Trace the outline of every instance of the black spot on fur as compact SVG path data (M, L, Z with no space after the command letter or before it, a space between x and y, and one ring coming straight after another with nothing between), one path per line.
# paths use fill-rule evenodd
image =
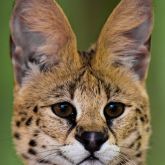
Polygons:
M39 130L35 130L33 136L36 137L39 135L40 131Z
M35 133L35 134L32 135L35 137L37 137L39 135Z
M146 124L147 123L149 122L149 119L146 113L144 116Z
M36 125L39 126L40 120L41 119L37 119L36 121Z
M140 109L136 109L136 113L141 114L142 114L142 113Z
M21 138L20 134L17 132L14 133L14 138L18 140L22 139Z
M29 143L30 146L33 147L37 146L37 142L34 140L30 140Z
M30 126L32 122L32 117L28 118L28 119L25 124L27 125L25 126Z
M16 126L19 127L20 127L21 122L20 121L16 121Z
M144 117L140 117L140 120L144 123L145 122L145 118Z
M29 147L28 152L29 154L33 155L37 155L37 153L34 149L30 148Z
M45 149L47 147L44 145L40 146Z
M37 113L38 111L38 107L36 106L33 110L34 113Z
M21 120L23 122L27 119L24 117L22 117Z
M141 146L141 143L139 141L136 148L136 150L139 150Z
M143 138L141 137L143 136L139 135L136 140L139 140Z
M141 157L142 155L142 153L140 152L136 154L136 157Z

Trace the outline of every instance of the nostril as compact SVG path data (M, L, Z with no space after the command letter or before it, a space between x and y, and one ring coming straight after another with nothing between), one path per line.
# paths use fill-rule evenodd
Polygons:
M94 152L99 150L101 148L102 144L106 142L108 138L108 134L105 134L101 132L85 132L81 133L81 136L79 136L80 134L79 135L77 134L75 138L84 146L84 148L90 152Z

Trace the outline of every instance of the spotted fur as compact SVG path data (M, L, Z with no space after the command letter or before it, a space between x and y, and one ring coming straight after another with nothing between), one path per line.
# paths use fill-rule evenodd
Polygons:
M12 58L15 77L14 102L14 109L12 126L13 130L13 136L17 152L21 157L25 165L93 165L141 165L145 164L146 154L151 130L150 127L150 121L149 102L145 87L145 84L150 56L150 38L152 30L152 7L151 0L122 0L108 19L94 47L89 52L78 52L76 47L76 38L67 20L58 4L52 0L16 0L11 20L11 34ZM94 153L94 158L91 159L90 154L79 141L75 139L76 134L81 134L82 129L87 131L100 132L106 132L108 136L108 140L104 143L98 151ZM56 103L65 101L71 103L76 109L76 121L73 123L57 116L51 110L51 106ZM108 102L122 102L125 106L125 112L120 116L112 120L107 120L104 113L104 109Z

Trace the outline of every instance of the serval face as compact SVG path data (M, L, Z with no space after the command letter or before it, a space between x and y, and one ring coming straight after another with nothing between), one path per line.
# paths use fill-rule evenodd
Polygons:
M150 134L150 118L148 97L146 92L145 85L150 56L150 38L152 30L152 7L151 0L122 0L107 20L95 45L89 52L82 53L77 51L76 38L66 18L58 4L52 0L16 0L11 20L11 41L12 59L15 76L14 105L13 123L12 123L15 146L18 153L26 165L38 165L42 164L53 165L93 165L113 165L132 164L141 165L145 163L146 152Z

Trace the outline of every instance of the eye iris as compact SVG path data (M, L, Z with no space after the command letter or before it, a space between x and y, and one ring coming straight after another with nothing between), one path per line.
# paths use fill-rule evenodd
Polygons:
M68 103L59 103L52 106L52 108L53 113L54 113L58 116L64 118L68 117L69 116L73 113L73 106Z
M105 108L105 112L104 112L106 116L108 116L110 118L117 118L118 117L124 112L125 106L123 103L118 103L112 102L108 104Z

